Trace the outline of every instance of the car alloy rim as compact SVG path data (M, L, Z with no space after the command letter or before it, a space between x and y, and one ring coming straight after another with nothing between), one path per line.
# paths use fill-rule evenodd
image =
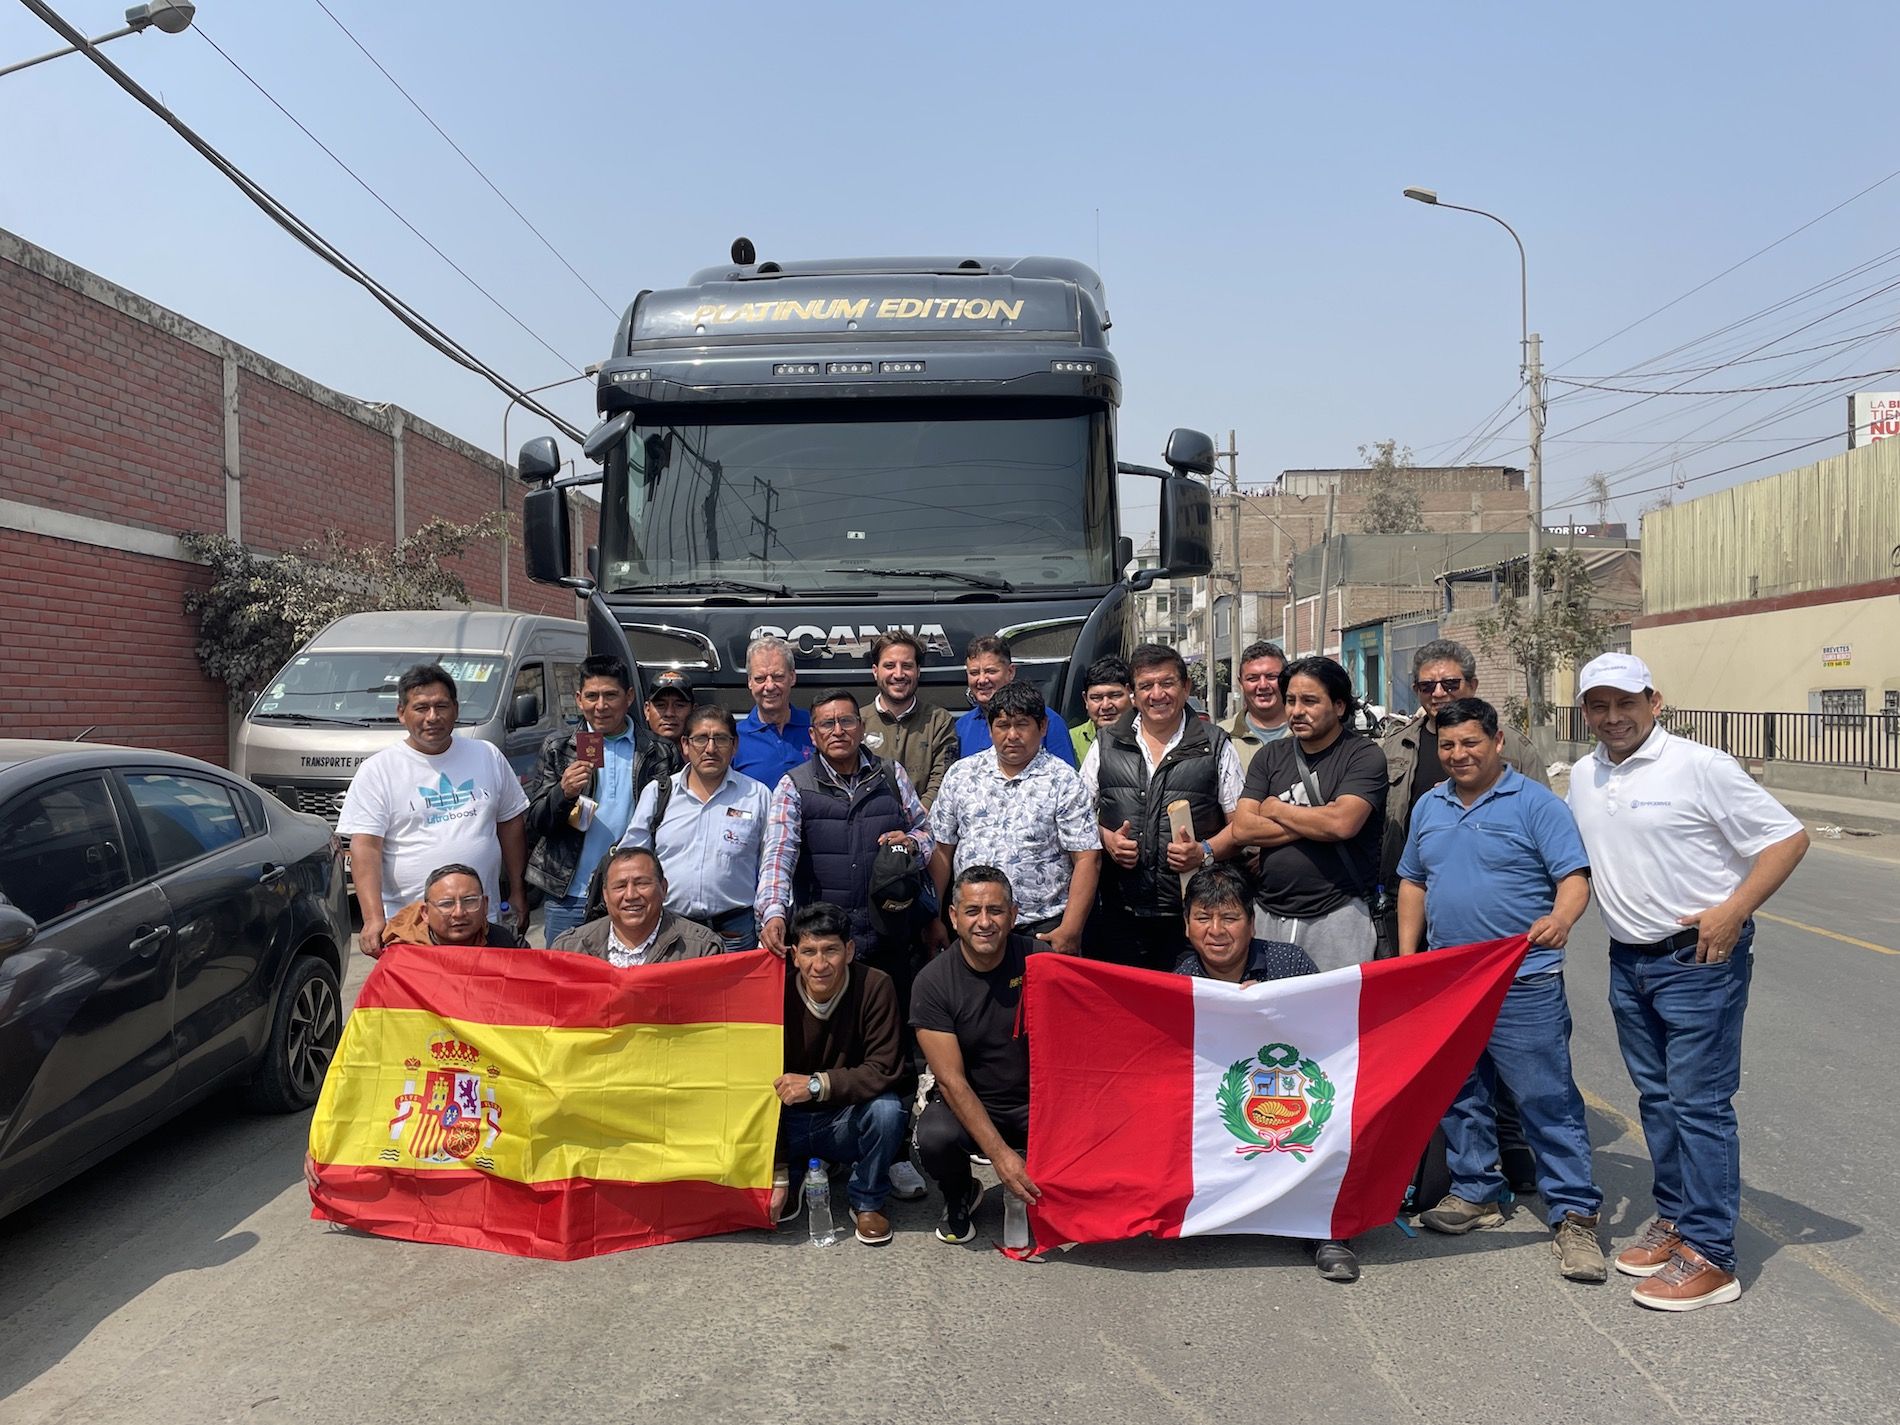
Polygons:
M289 1077L301 1096L313 1096L321 1085L338 1039L337 1000L327 981L320 977L313 977L302 986L292 1007L287 1053Z

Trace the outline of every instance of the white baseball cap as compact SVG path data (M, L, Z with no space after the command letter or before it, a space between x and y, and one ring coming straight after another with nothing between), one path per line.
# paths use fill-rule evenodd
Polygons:
M1591 688L1608 687L1631 693L1641 693L1654 687L1654 680L1646 664L1632 654L1606 653L1594 659L1584 667L1578 677L1577 688L1579 701Z

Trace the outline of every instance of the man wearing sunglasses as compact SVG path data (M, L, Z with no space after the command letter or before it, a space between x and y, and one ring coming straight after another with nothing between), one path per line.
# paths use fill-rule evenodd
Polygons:
M1414 807L1425 794L1446 780L1430 720L1449 703L1479 696L1475 655L1464 645L1450 639L1434 639L1422 645L1413 656L1412 684L1419 701L1418 713L1379 741L1387 759L1388 783L1379 882L1384 889L1385 920L1379 940L1382 947L1396 947L1398 940L1396 909L1398 885L1397 868L1409 831ZM1502 727L1504 762L1540 786L1549 787L1547 769L1518 730L1506 725Z
M699 705L686 718L682 743L688 762L682 770L647 787L641 794L619 845L652 849L667 872L666 910L714 930L728 953L754 948L760 943L752 900L756 893L771 793L761 782L731 768L738 737L732 713L717 705Z

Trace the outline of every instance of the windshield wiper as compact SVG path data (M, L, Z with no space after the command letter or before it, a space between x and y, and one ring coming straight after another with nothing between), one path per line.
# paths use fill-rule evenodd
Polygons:
M638 586L625 592L652 592L721 589L790 598L793 592L785 584L749 581L718 577L678 581Z
M278 721L304 725L324 724L329 725L358 725L364 720L352 717L329 716L297 712L272 711L252 714L252 721Z
M998 576L940 568L911 569L891 567L839 567L827 569L827 573L850 573L889 577L904 577L949 579L977 587L1009 592L1014 591L1015 585Z

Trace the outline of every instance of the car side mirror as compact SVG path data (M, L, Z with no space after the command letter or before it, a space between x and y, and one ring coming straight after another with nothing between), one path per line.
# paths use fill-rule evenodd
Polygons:
M37 935L37 923L31 916L9 903L0 903L0 958L27 947Z

